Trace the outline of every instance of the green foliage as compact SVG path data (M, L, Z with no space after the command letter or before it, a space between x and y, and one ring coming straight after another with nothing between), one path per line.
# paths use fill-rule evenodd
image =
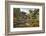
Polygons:
M30 10L29 10L31 15L32 12L32 19L36 19L37 17L38 14L39 16L39 9L35 9L34 11Z
M14 18L15 16L18 20L20 16L19 17L20 12L20 8L16 8L12 9L14 10Z
M32 10L29 10L30 13L32 13Z
M34 15L36 15L39 11L39 9L35 9L34 11Z

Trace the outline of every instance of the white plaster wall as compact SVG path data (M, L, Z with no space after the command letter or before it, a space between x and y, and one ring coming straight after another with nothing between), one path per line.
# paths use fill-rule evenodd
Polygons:
M0 0L0 36L5 36L5 2L4 2L5 0ZM26 2L39 2L39 3L43 3L44 2L46 3L45 1L46 1L46 0L14 0L14 1L24 1L25 2L26 1ZM46 33L41 33L41 34L15 35L15 36L46 36ZM46 18L46 7L45 7L45 18ZM46 27L46 19L45 19L45 27ZM46 6L46 5L45 5ZM46 30L46 29L45 30ZM45 31L46 32L46 31ZM12 35L13 36L13 35Z

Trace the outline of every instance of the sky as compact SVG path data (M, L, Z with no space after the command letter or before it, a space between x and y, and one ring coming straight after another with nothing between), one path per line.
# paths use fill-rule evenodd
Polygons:
M33 10L35 9L29 8L20 8L20 11L23 11L27 13L28 15L30 13L29 10L35 11Z

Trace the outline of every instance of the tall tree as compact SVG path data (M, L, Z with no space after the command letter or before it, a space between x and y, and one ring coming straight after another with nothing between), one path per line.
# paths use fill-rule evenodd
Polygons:
M15 16L18 20L20 12L20 8L15 8L13 10L14 14L14 18Z
M30 16L31 14L33 19L34 19L38 16L36 15L39 15L39 9L34 9L34 10L33 12L30 8L29 13L30 11Z

